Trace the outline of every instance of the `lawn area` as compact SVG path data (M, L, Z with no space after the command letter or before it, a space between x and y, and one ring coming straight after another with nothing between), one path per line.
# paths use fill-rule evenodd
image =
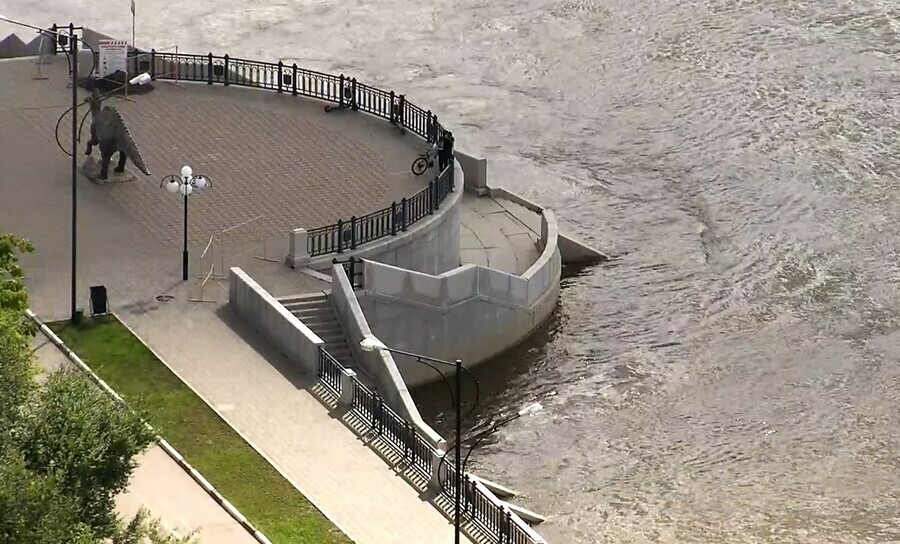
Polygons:
M305 498L198 397L114 317L85 320L77 326L64 322L50 324L50 328L102 378L133 406L145 411L150 424L167 440L264 534L275 544L290 543L350 543L348 539Z

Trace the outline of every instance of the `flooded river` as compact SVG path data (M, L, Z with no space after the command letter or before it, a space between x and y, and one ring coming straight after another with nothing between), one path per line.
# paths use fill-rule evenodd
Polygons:
M454 129L459 148L491 157L491 181L555 208L563 229L616 256L609 264L568 273L557 312L539 337L479 370L489 402L479 408L482 419L539 399L545 411L502 428L473 458L474 470L523 492L522 504L550 518L539 529L552 544L669 542L880 543L900 541L900 149L900 4L886 0L452 0L439 4L410 0L334 1L138 0L137 44L278 60L345 74L407 93L411 100L435 111ZM43 25L47 12L124 37L131 34L129 4L75 0L0 0L0 13ZM417 392L431 418L447 408L437 389Z

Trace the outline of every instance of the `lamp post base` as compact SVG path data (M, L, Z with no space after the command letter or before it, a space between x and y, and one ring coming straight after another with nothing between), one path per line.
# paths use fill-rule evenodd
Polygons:
M188 281L188 269L189 255L188 250L184 249L183 252L183 281Z

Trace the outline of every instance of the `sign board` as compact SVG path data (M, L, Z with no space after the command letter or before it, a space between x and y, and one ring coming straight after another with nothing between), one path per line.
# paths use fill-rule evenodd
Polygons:
M123 40L100 39L99 42L99 76L104 77L108 76L118 71L122 71L127 73L127 62L128 42Z

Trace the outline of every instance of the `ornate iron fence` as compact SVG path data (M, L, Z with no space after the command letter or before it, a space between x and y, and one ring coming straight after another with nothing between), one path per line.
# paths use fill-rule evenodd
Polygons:
M354 377L351 382L351 393L350 410L395 453L422 477L429 478L435 469L434 462L437 452L416 430L414 426L389 407L384 400ZM463 515L483 532L500 543L517 544L534 544L538 541L533 538L523 521L505 506L479 482L464 475L461 495ZM342 394L341 376L343 367L320 346L319 369L319 380L325 388L338 396ZM455 491L456 472L451 463L443 462L440 467L441 492L447 497L453 499Z
M131 51L129 60L131 73L148 72L153 79L172 80L251 87L313 98L337 104L339 108L351 108L385 119L402 129L408 129L431 143L442 137L444 130L433 113L425 110L406 100L405 96L359 83L353 78L347 78L343 74L336 76L302 68L294 64L287 66L281 61L273 63L210 54L202 55L152 51ZM453 188L453 167L442 172L417 194L364 216L309 230L307 248L310 256L338 253L404 231L412 224L433 212ZM440 187L436 192L433 186Z
M427 186L411 197L403 199L399 202L393 202L390 206L358 218L354 216L348 221L340 220L335 224L312 229L307 232L307 250L310 256L317 256L333 253L342 253L348 250L354 250L360 245L405 231L412 225L427 216L433 214L447 196L455 189L453 169L452 165L446 168Z
M320 382L329 390L336 395L340 396L342 385L341 383L342 365L323 348L320 347L319 352L318 377Z

